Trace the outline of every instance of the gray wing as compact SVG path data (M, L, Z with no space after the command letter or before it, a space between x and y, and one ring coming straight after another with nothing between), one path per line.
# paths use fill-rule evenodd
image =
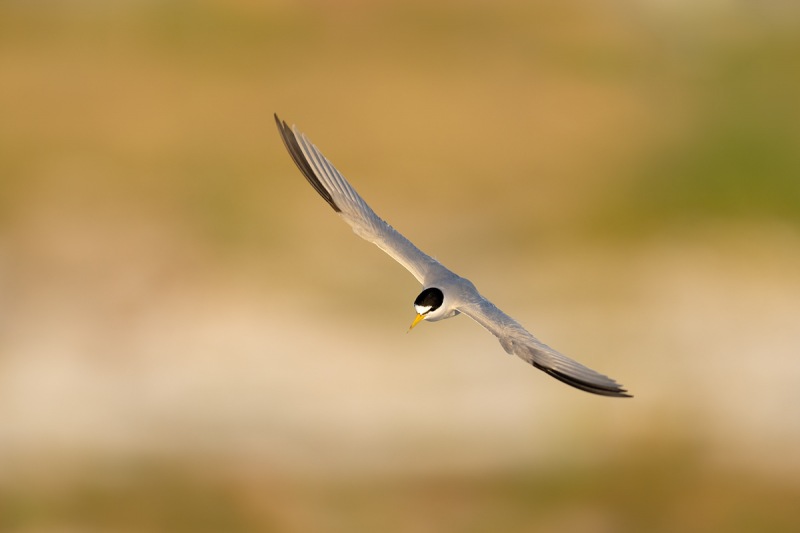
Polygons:
M424 253L377 215L366 203L341 174L304 135L275 116L276 124L286 147L295 163L311 185L325 200L352 228L357 235L376 245L412 273L417 280L422 284L434 274L446 269L440 263Z
M630 397L626 390L614 380L591 369L565 356L541 342L514 320L489 301L479 295L469 303L458 307L459 311L473 319L497 337L506 351L517 356L553 377L567 384L584 391L600 395L619 397Z

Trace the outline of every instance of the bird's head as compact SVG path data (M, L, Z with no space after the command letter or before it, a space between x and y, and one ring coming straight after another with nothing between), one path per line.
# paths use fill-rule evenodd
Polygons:
M414 328L417 324L423 320L428 320L435 321L445 317L446 307L444 303L445 298L442 290L435 287L430 287L423 290L414 301L414 306L417 314L408 331Z

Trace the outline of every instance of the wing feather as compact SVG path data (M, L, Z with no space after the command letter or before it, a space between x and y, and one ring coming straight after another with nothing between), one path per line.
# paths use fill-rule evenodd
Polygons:
M373 243L411 272L418 281L424 285L426 280L449 271L437 261L421 251L412 243L377 215L334 166L305 136L289 126L275 115L277 127L290 156L310 184L322 197L352 228L356 234Z
M497 337L503 347L508 353L516 355L530 364L562 382L584 391L600 395L619 397L630 397L626 390L614 380L585 366L553 349L540 341L513 319L479 294L476 299L463 306L459 306L459 311L473 319Z

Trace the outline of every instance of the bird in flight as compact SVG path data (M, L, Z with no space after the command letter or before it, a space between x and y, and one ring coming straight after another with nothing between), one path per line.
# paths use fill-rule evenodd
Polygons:
M573 387L593 394L615 397L630 397L626 390L614 380L587 367L563 355L540 341L513 319L480 294L473 283L449 270L436 260L424 253L375 213L342 175L304 135L278 118L276 113L275 119L281 137L293 161L314 189L352 228L357 235L376 245L408 270L422 284L423 289L414 302L416 315L408 331L422 321L434 322L461 314L468 316L496 336L507 353L513 354L549 375Z

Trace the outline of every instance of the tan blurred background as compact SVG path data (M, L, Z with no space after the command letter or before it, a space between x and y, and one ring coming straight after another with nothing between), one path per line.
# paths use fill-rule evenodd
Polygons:
M316 2L42 1L0 1L0 532L128 531L437 532L799 531L800 520L800 9L790 2L589 1ZM567 387L505 354L492 336L465 318L421 326L406 336L419 286L409 274L372 246L355 237L306 183L285 152L273 124L273 112L307 132L379 213L419 246L462 275L546 342L627 385L633 400L601 399Z

